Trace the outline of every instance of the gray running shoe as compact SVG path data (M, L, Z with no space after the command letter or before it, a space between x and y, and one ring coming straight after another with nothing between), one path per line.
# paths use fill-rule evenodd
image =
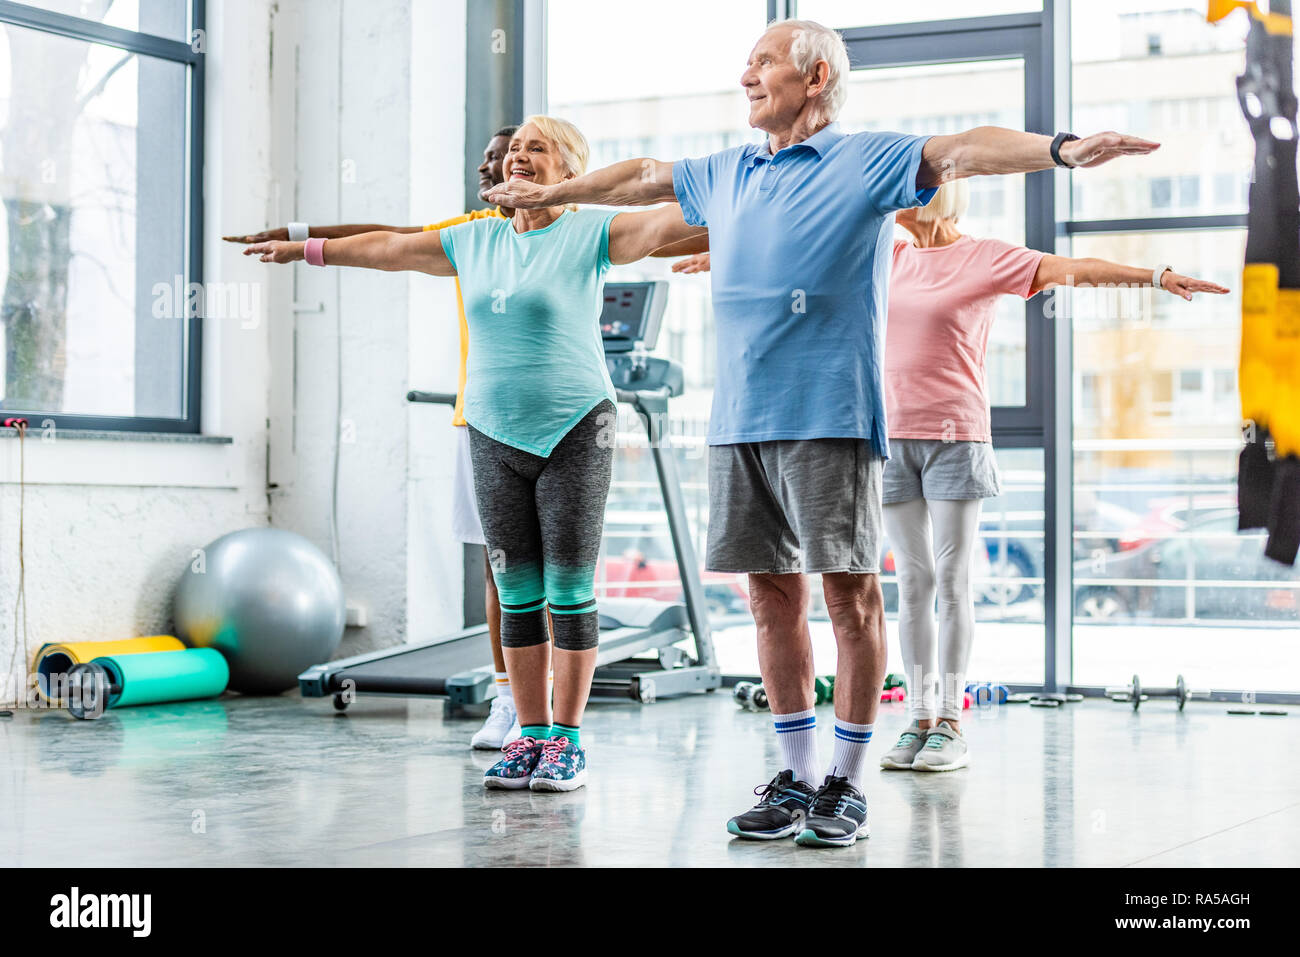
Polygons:
M881 760L881 767L885 769L907 770L912 768L914 760L924 744L927 731L920 728L918 723L913 721L901 734L893 749L886 753Z
M911 767L919 771L950 771L965 767L969 764L969 752L967 743L963 735L954 729L945 721L940 721L938 725L928 731L924 745L918 753Z

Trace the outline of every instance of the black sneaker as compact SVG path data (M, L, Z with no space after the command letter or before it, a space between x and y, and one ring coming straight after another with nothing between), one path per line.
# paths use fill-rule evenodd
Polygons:
M859 837L869 836L865 795L846 778L828 775L820 789L814 795L803 830L795 838L796 843L803 846L852 846Z
M809 811L809 806L816 792L808 783L794 780L793 770L783 770L769 784L753 789L761 798L754 808L727 821L727 830L738 837L757 840L772 840L787 837L802 828Z

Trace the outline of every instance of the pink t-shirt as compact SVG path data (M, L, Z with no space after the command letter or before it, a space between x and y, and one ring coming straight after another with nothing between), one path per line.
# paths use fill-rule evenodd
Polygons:
M987 395L985 361L988 341L999 295L1032 296L1032 282L1044 253L996 240L964 237L946 246L919 248L904 240L895 240L889 291L884 384L889 437L981 441L991 441L990 409Z

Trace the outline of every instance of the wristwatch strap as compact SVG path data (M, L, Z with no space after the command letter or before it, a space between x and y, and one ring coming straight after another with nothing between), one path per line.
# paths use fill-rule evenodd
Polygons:
M1065 142L1077 140L1080 138L1072 133L1064 132L1059 132L1054 138L1050 147L1050 154L1053 161L1058 167L1069 168L1073 168L1060 157L1060 148Z

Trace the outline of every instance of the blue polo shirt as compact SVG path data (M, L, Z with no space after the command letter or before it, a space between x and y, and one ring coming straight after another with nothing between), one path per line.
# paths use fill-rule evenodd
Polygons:
M765 141L673 163L673 186L687 224L709 227L713 304L716 326L717 376L708 437L709 445L848 436L868 440L881 457L888 456L882 377L893 218L896 209L927 204L936 190L915 187L926 137L877 132L846 135L833 123L807 139L771 154Z

